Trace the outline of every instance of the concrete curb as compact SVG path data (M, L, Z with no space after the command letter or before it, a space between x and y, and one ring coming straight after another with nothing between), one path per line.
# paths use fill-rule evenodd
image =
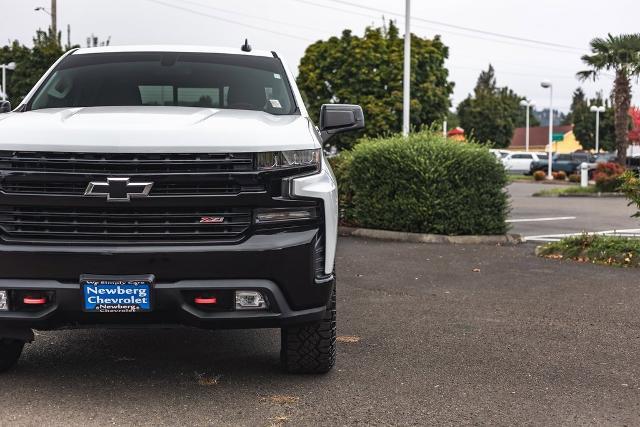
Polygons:
M602 192L604 193L582 194L559 194L558 197L579 197L604 198L614 198L625 197L625 195L624 194L618 193Z
M513 234L499 235L475 235L455 236L402 232L386 230L358 228L341 226L339 229L339 236L349 236L362 237L383 240L397 241L419 243L446 244L488 244L495 245L499 244L508 245L515 245L522 242L521 236Z
M556 194L538 195L535 194L531 197L542 198L616 198L625 197L625 195L620 193L615 193L607 192L605 193L578 193L570 194L572 193L564 194Z

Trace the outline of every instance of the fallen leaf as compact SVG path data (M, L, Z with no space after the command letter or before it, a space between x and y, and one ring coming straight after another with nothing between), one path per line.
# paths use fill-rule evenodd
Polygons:
M360 341L361 339L360 337L356 336L338 336L336 339L337 342L342 343L356 343Z
M195 372L196 378L199 385L204 386L210 386L217 385L223 376L218 374L202 373Z

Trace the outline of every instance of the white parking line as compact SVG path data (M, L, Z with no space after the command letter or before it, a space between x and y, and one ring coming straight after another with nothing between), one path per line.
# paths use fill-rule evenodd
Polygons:
M538 242L552 242L561 240L562 238L579 236L584 235L607 235L625 237L629 237L640 238L640 229L622 229L618 230L610 230L591 232L570 233L530 236L522 236L523 241Z
M553 221L569 220L573 220L577 218L573 216L569 217L549 217L537 218L515 219L510 219L505 222L509 223L532 222Z

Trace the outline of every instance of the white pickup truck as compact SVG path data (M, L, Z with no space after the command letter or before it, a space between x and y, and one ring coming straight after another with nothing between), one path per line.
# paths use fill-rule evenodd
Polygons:
M280 328L282 332L281 362L287 371L297 373L323 373L333 368L336 351L336 306L334 264L336 249L338 209L335 179L323 155L322 146L333 134L364 128L362 108L352 105L324 105L317 127L309 116L291 73L276 52L249 50L246 45L241 49L163 46L111 47L73 50L61 57L12 112L0 115L0 370L6 370L16 363L26 342L33 341L33 329L120 327ZM0 111L12 110L5 101Z

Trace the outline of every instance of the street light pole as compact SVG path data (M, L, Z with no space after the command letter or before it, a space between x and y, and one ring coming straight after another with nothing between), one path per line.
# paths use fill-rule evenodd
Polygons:
M534 107L534 103L532 101L528 101L524 99L520 101L520 106L525 107L526 107L526 134L525 151L529 153L530 131L530 107Z
M15 62L11 62L7 64L0 64L0 68L2 69L2 101L5 101L8 94L7 92L6 79L6 71L8 70L12 71L15 70L16 66Z
M410 20L410 0L406 0L405 17L405 28L404 51L404 65L403 88L403 135L408 136L410 129L410 88L411 66L411 43Z
M553 179L552 170L553 172L552 163L553 131L553 86L551 82L547 80L541 82L541 86L550 90L549 115L549 132L548 170L547 179Z
M599 121L600 113L604 113L605 111L605 107L603 106L597 106L593 105L595 106L591 106L590 111L596 113L596 127L595 142L595 146L596 154L600 153L599 152L599 130L600 126Z
M40 6L35 8L34 11L41 11L45 13L50 16L51 20L51 25L50 27L55 41L57 42L57 36L58 38L57 29L57 0L51 0L51 11L48 10L44 7Z
M51 25L53 34L56 40L58 35L57 30L57 0L51 0L51 21L52 19Z

